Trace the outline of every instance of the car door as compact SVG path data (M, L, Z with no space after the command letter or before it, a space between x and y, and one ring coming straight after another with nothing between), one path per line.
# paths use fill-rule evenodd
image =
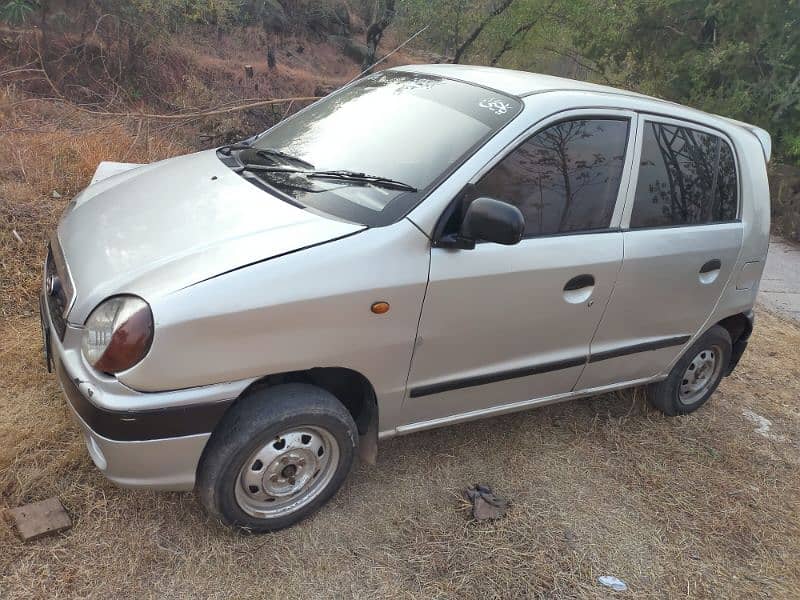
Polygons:
M526 219L524 239L514 247L480 242L471 251L432 247L429 281L423 306L403 411L408 430L466 416L476 416L571 392L587 360L589 344L613 288L622 258L621 197L632 163L628 141L635 129L636 115L625 111L573 111L555 116L520 138L474 177L441 229L456 232L465 208L475 197L490 197L517 205Z
M735 154L724 133L698 125L655 116L642 116L639 120L636 168L623 216L624 260L612 298L591 345L591 359L576 388L589 389L618 383L645 380L666 371L685 345L703 326L711 314L731 276L740 251L743 230L739 214L739 188Z

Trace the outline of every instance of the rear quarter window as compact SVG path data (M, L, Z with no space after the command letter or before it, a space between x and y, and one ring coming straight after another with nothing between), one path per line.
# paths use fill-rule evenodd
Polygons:
M646 121L636 191L630 224L631 228L695 225L732 221L738 217L738 181L733 153L728 142L715 135L684 126Z

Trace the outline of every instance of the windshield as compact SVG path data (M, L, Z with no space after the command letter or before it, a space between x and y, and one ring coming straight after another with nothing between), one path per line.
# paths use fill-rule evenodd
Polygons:
M368 77L326 98L277 125L256 139L251 149L240 149L239 162L249 163L256 154L258 164L287 170L255 169L249 174L288 195L299 205L316 209L340 218L373 226L384 225L395 221L411 210L440 179L458 166L472 151L516 116L521 107L520 101L474 85L420 74L388 71ZM327 178L310 176L313 171L343 171L372 177ZM382 177L404 185L387 186Z

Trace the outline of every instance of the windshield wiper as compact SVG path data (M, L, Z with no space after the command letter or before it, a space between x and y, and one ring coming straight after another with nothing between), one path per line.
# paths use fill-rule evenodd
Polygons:
M298 157L277 149L269 148L257 149L255 152L256 155L267 158L279 157L291 162L299 164L308 169L313 169L315 168L313 164Z
M260 149L255 148L247 140L223 146L217 150L229 157L233 151L244 150L254 150L256 155L270 159L276 157L292 162L296 163L307 169L314 169L314 165L298 157L277 149L270 148Z
M232 151L239 150L247 149L252 147L249 142L245 141L237 142L232 144L224 145L218 148L218 152L225 154L226 156L230 156Z
M412 192L418 192L417 188L403 182L380 176L370 175L364 173L347 170L320 170L306 173L309 178L332 179L367 183L382 187Z
M354 182L371 184L380 187L412 192L418 192L417 188L403 182L380 176L370 175L364 173L346 170L306 170L267 165L263 165L255 163L243 163L239 170L246 170L254 172L266 172L296 174L305 176L309 178L330 179L345 182Z

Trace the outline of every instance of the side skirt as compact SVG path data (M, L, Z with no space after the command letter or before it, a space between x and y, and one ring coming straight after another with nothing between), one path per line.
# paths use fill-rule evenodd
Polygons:
M556 403L597 395L656 382L665 379L661 376L652 378L639 379L617 384L526 400L458 414L425 421L421 421L399 426L392 430L381 431L378 435L379 439L388 439L392 437L469 421L492 417Z

